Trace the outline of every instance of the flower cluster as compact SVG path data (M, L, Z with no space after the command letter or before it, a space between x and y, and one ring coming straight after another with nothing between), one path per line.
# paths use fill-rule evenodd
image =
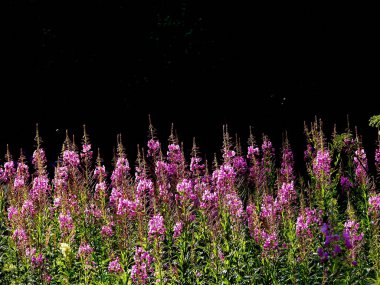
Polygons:
M78 256L84 258L86 258L94 251L92 247L87 243L82 243L79 247L78 252Z
M367 174L368 167L366 154L364 149L363 148L359 148L359 149L355 151L354 161L355 169L356 180L357 180L359 184L363 184L365 181Z
M164 232L165 234L166 229L164 225L164 220L161 214L156 214L150 219L149 224L149 230L148 235L150 239L159 238L157 239L163 238Z
M117 257L109 263L108 270L110 273L119 274L123 272L124 271L119 261L119 257Z
M319 180L325 179L329 179L330 175L330 168L331 160L329 151L326 149L322 149L324 150L318 150L315 158L313 162L313 170L315 177Z
M368 211L369 215L371 215L375 216L380 214L380 195L375 195L370 197L368 202L369 206Z
M342 176L340 180L340 184L341 186L343 191L347 191L351 189L353 186L348 177Z
M297 217L296 228L296 235L300 238L313 238L313 233L315 232L315 228L320 227L322 222L321 216L321 212L319 212L315 209L313 209L305 208L303 212Z
M179 221L175 223L173 231L174 231L173 236L173 238L177 238L181 235L183 228L183 222L181 221Z
M79 166L80 162L79 155L74 151L69 150L65 150L63 154L63 161L65 165L65 166L69 166L74 168L78 166Z
M148 156L153 156L157 154L159 150L160 146L160 145L159 141L152 139L150 140L149 140L147 145L148 147Z
M335 257L342 252L342 250L338 242L340 240L340 236L338 234L334 234L331 232L331 228L329 224L324 223L321 228L321 232L322 232L325 238L325 240L323 246L318 248L317 252L319 256L322 263L327 262L327 260L331 257Z
M146 251L141 247L136 247L135 255L134 256L134 260L135 264L132 266L131 275L132 280L137 284L146 284L148 281L149 274L152 270L151 265L153 260L152 258L147 251Z
M344 242L346 247L349 252L349 256L352 261L351 262L352 265L355 266L357 265L356 257L358 249L360 245L360 243L363 239L364 235L364 233L362 233L358 234L359 225L360 224L352 220L348 220L344 225L344 229L342 235Z
M92 158L93 152L91 149L91 144L83 144L82 146L82 150L80 155L81 157L82 158L86 160L90 160Z

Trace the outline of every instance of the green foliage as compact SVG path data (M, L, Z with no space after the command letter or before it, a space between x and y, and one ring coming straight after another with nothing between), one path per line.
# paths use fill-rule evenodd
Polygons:
M372 116L369 120L369 126L377 128L380 128L380 115L376 115Z

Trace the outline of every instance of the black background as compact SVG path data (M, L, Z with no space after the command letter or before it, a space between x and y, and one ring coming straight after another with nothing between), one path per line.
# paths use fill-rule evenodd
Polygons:
M311 5L307 6L288 4L248 5L236 2L179 0L175 1L6 1L3 43L1 112L2 122L0 149L5 151L5 144L9 143L15 157L22 146L30 157L33 145L34 126L37 121L51 162L58 154L67 128L76 135L79 144L82 124L86 122L95 148L100 146L106 159L110 160L117 133L122 132L131 161L135 159L136 143L145 144L147 140L148 118L150 113L161 140L166 142L173 121L186 150L191 148L192 136L196 137L202 152L211 155L221 148L222 124L228 124L232 134L238 132L244 142L248 134L248 126L252 125L257 136L265 132L273 138L276 147L280 148L282 134L286 130L300 158L304 147L303 121L311 122L316 115L323 118L328 134L335 122L342 131L346 126L346 115L350 116L351 125L357 125L366 145L374 148L376 131L368 127L368 117L380 112L375 72L376 30L372 7Z

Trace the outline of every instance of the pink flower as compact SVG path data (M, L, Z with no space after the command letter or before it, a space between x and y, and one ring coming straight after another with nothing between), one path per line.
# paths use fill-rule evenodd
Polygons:
M183 179L180 183L177 184L177 187L178 195L176 195L176 199L182 201L182 202L186 200L196 201L197 197L194 193L193 190L193 184L191 180L187 179Z
M42 267L45 259L43 255L42 254L41 252L38 256L34 256L34 254L31 259L32 265L34 268L38 268Z
M378 173L380 174L380 148L378 148L377 150L376 148L375 155L375 165Z
M88 160L92 158L93 152L91 150L91 144L83 144L82 147L82 151L80 155L82 158L87 159L88 159Z
M119 157L117 161L116 166L111 176L112 185L115 186L122 184L123 180L126 178L129 173L130 169L129 163L127 159L123 157Z
M247 163L245 159L241 156L237 156L233 158L232 162L233 166L235 169L237 174L244 174L246 172L247 168Z
M204 173L205 165L201 163L202 159L199 157L191 157L190 167L190 171L194 173L202 174Z
M264 250L272 250L277 248L278 244L278 238L276 232L269 234L264 231L262 231L262 238L264 242L263 246Z
M68 168L64 166L62 167L57 167L56 170L54 179L53 183L54 183L55 188L59 188L62 190L66 189L67 188L68 174Z
M283 178L286 182L289 182L295 179L294 170L294 161L293 154L292 150L288 147L284 149L283 148L282 159L282 160L280 172Z
M341 183L342 190L346 191L351 190L349 189L353 186L349 179L349 178L342 176L340 180L340 185Z
M174 226L174 229L173 238L176 238L180 236L182 232L183 226L183 225L182 221L178 221Z
M104 225L106 226L102 226L101 233L102 236L105 237L111 237L113 234L112 225Z
M261 206L261 210L260 217L263 218L268 218L275 219L277 212L277 204L273 197L269 195L267 195L263 197L263 201Z
M63 161L66 166L77 167L80 163L79 156L75 151L65 150L63 154Z
M133 217L136 215L136 211L137 207L136 202L128 200L129 199L119 199L118 205L117 208L117 215L126 215L129 217Z
M369 205L368 211L369 215L375 215L380 213L380 195L370 196L368 203Z
M367 159L365 151L363 148L359 148L359 149L355 151L354 162L355 169L356 179L359 183L363 183L365 181L367 173L368 167Z
M14 232L12 236L12 238L19 246L24 245L27 241L27 235L24 229L22 228L17 228Z
M153 271L151 264L153 260L152 258L147 251L146 251L141 247L136 247L136 249L134 259L135 264L132 266L131 273L131 277L134 282L138 284L146 284L148 280L149 275L149 272Z
M344 227L343 233L342 235L346 246L349 250L354 248L356 246L357 242L361 241L363 239L364 233L358 234L357 232L359 228L359 223L356 222L351 220L347 220L349 221L345 222Z
M200 205L201 208L205 209L209 209L217 206L218 200L218 196L216 192L211 192L211 190L207 189L205 189L204 194L203 192L202 199Z
M22 176L18 177L16 177L14 181L14 188L17 189L23 188L25 185L25 178Z
M223 195L227 194L226 193L231 191L235 182L236 177L236 173L233 167L229 164L223 164L220 168L220 169L215 170L212 175L212 179L216 185L216 189L218 193L218 194Z
M153 180L143 178L139 180L136 189L136 196L135 194L136 203L140 204L140 202L141 204L148 193L150 197L154 195L154 185L152 181Z
M166 229L164 225L164 220L161 214L156 214L158 215L154 215L149 222L149 230L148 235L150 239L155 238L163 238L163 236L165 233Z
M25 200L22 206L21 210L21 214L23 217L27 217L29 216L33 217L35 215L36 211L32 201L30 200Z
M331 160L329 151L325 149L326 150L318 150L317 155L313 162L313 170L314 174L318 180L320 180L324 177L325 178L329 178L330 176L330 168Z
M102 197L104 197L105 193L106 193L107 187L106 183L103 181L104 182L100 182L95 185L95 189L94 198L98 200L99 199Z
M16 208L12 206L11 205L8 209L8 219L10 222L13 218L18 216L18 212L17 208Z
M13 177L16 172L15 165L13 161L9 161L4 163L4 170L1 169L1 175L0 179L5 182L9 182L12 177L13 179Z
M94 178L101 179L99 178L105 179L107 175L106 174L105 166L104 165L102 166L96 166L95 170L94 171Z
M124 271L119 261L119 257L116 257L114 260L109 263L108 270L110 273L119 274L123 272Z
M82 243L79 247L78 252L78 256L84 258L88 257L93 251L93 248L87 243Z
M110 200L109 198L110 205L115 206L117 206L117 204L119 200L122 196L122 195L118 188L113 188L110 195Z
M46 158L45 151L41 148L37 149L36 149L33 154L33 158L32 163L34 164L35 168L37 168L39 167L38 163L39 163L43 166L45 165L47 161Z
M25 253L26 256L29 257L33 257L31 256L35 255L36 251L36 248L30 247L32 248L26 248Z
M228 194L227 194L225 198L226 204L230 214L233 217L241 218L243 216L244 210L243 212L243 207L241 199L238 196L236 192L232 192Z
M289 183L283 183L277 194L278 207L280 208L288 206L295 200L297 195L294 189L294 182L292 181Z
M248 150L247 158L250 158L251 160L251 158L259 156L260 152L260 149L257 147L250 146L249 145Z
M149 139L147 146L148 144L148 157L151 156L153 156L158 153L160 146L160 145L159 141L152 139L150 141Z
M70 231L74 229L74 227L73 220L69 211L65 212L67 213L61 213L59 216L60 229L63 235L67 234Z
M30 194L33 200L38 200L42 199L47 196L47 195L50 191L49 179L48 178L46 175L42 175L34 178L31 191L30 190Z
M313 227L316 228L316 227L321 225L322 222L321 213L314 209L305 208L304 213L302 213L298 216L296 224L296 233L297 237L304 238L306 237L311 238L313 237Z
M20 162L17 167L17 173L14 182L14 188L16 189L20 189L26 186L26 182L29 177L29 169L27 165L21 162Z

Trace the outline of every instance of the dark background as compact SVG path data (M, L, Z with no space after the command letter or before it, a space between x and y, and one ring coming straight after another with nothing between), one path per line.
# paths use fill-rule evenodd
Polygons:
M221 148L222 124L228 123L232 134L236 132L246 141L250 124L258 137L264 132L272 137L277 148L281 146L281 136L286 129L300 159L304 146L303 121L311 122L316 115L323 118L328 134L335 122L342 131L346 126L346 115L350 116L351 125L357 125L366 145L374 149L376 131L368 127L369 117L380 112L374 69L378 69L374 61L377 35L371 7L311 5L307 6L288 4L250 5L236 2L179 0L175 1L6 1L4 12L5 32L2 37L3 46L1 108L2 128L0 140L1 153L5 152L6 143L10 144L14 156L18 156L18 148L22 146L30 157L33 148L34 126L37 121L51 161L58 155L66 128L75 133L79 144L82 123L87 124L94 146L100 146L106 158L110 160L117 133L122 132L131 160L135 159L136 143L146 144L149 113L162 141L166 142L173 121L186 150L190 149L193 135L197 138L202 152L211 155Z

